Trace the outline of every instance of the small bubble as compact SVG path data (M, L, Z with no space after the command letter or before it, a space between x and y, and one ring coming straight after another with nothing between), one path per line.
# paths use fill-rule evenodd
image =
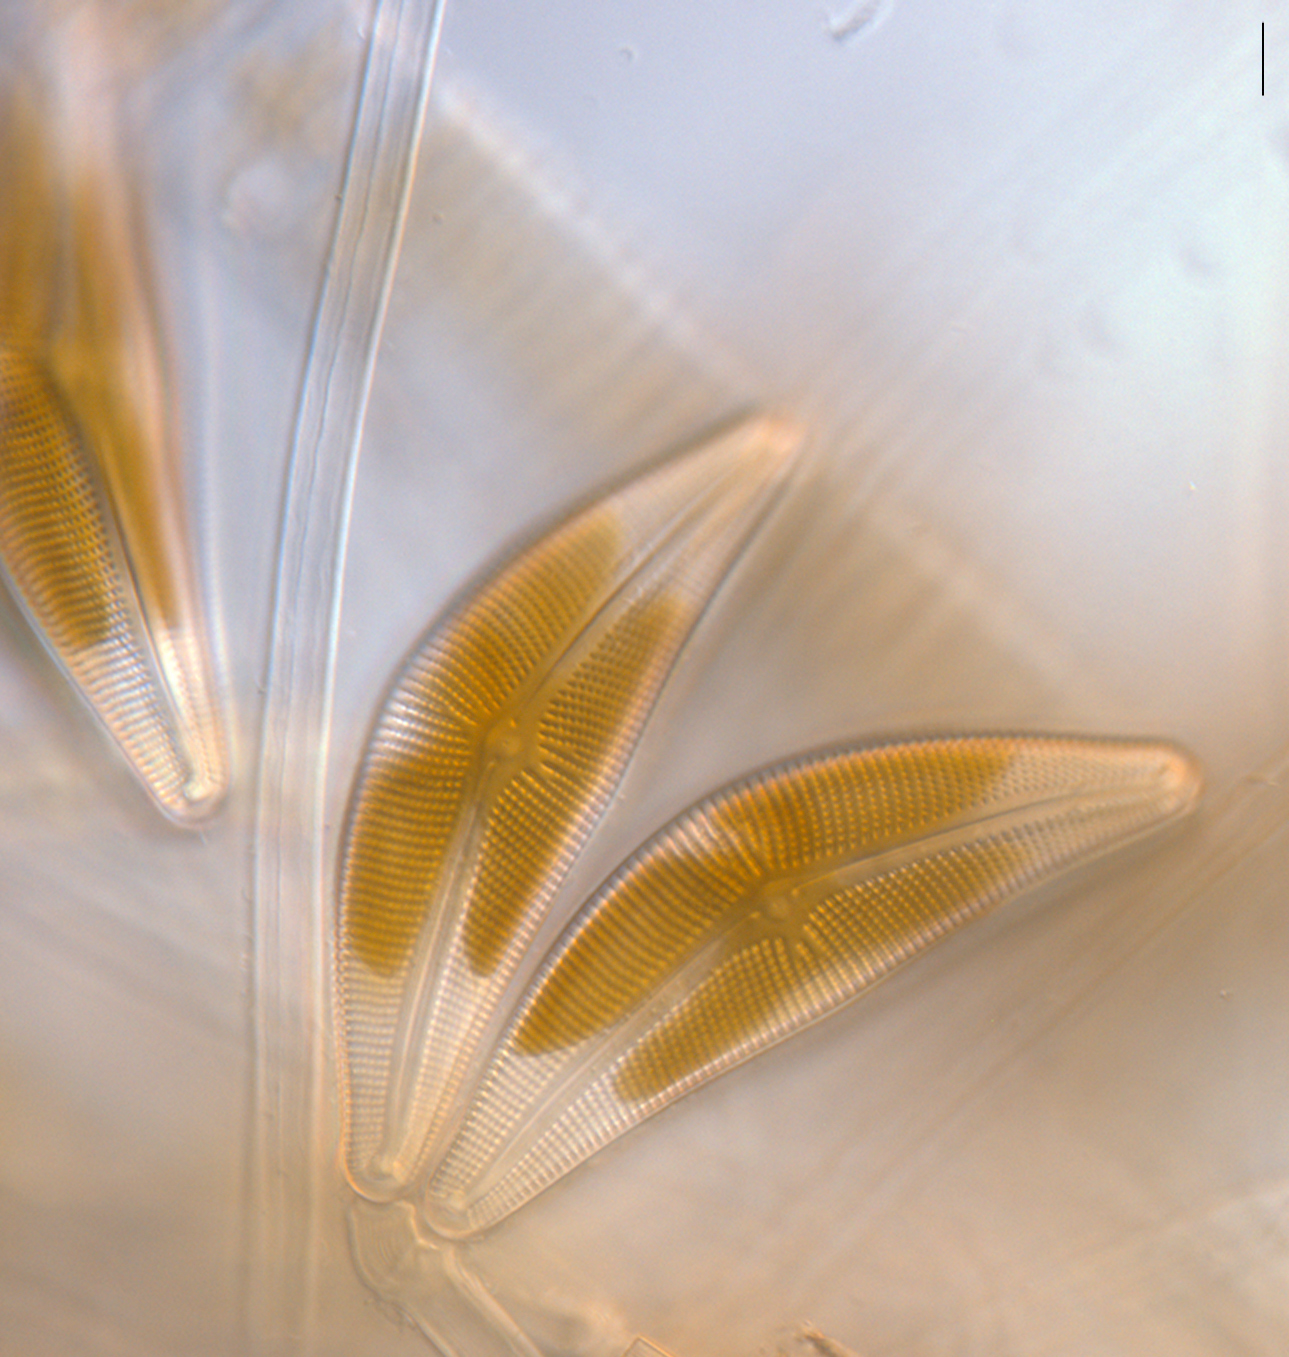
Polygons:
M292 193L292 179L286 168L277 158L269 156L257 160L238 172L228 185L223 206L222 222L226 229L239 236L277 239L289 234L294 229L296 213Z
M893 0L856 0L856 2L826 13L825 28L831 38L839 44L846 43L872 32L888 17L893 7Z

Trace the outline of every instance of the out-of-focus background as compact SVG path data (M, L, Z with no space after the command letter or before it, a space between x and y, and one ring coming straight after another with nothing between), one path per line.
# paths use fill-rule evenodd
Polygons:
M787 503L722 593L671 684L611 816L564 894L570 904L664 819L728 776L800 749L867 732L981 728L1170 735L1205 762L1210 787L1197 820L1023 899L943 946L850 1009L626 1137L470 1249L470 1262L551 1350L614 1356L638 1333L685 1357L804 1351L810 1329L853 1354L922 1357L1279 1353L1289 1341L1289 528L1289 11L1283 3L858 0L662 5L625 0L451 0L355 479L326 786L325 870L363 736L397 659L464 580L532 523L749 402L790 411L810 429L806 463ZM257 911L257 777L287 460L374 13L356 0L154 6L102 1L124 164L143 206L183 413L198 551L233 736L234 787L223 815L195 834L159 819L5 597L0 600L0 1353L107 1354L242 1352L265 1258L257 1075L308 1088L286 1032L262 1030L264 976L278 966ZM312 1142L298 1147L309 1226L298 1329L263 1350L416 1354L425 1342L364 1292L348 1260L331 1069L323 1058ZM0 5L0 79L51 87L65 6ZM326 976L297 995L301 1061L326 1050Z

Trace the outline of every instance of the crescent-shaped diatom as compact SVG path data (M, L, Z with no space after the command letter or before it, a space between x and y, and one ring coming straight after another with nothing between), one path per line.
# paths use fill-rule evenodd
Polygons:
M428 1181L424 1208L436 1228L447 1234L472 1234L503 1218L591 1154L675 1099L833 1011L946 935L1040 880L1124 843L1188 811L1198 798L1202 778L1190 756L1170 743L1061 737L975 736L844 749L764 771L713 795L667 826L620 869L578 913L523 995L456 1136Z
M799 439L795 428L777 419L753 417L579 511L501 565L429 632L404 665L376 721L351 796L340 862L338 967L348 1172L357 1190L373 1198L396 1197L411 1185L454 1112L454 1097L483 1056L479 1048L499 1002L564 875L603 812L623 773L666 677L708 602L781 489Z
M211 731L203 729L197 740L159 675L156 634L149 636L96 465L86 456L79 432L48 370L31 355L0 345L0 563L20 604L74 685L79 689L156 803L171 817L184 822L207 812L224 788L222 759L209 760ZM212 747L219 752L223 741L216 737Z
M63 97L40 107L13 97L0 115L0 163L5 164L5 190L0 202L0 563L21 606L62 668L96 713L151 796L170 818L187 823L209 815L228 787L226 739L216 694L188 535L164 345L146 275L142 226L111 136L111 109L78 106L70 76ZM77 47L66 59L97 59Z

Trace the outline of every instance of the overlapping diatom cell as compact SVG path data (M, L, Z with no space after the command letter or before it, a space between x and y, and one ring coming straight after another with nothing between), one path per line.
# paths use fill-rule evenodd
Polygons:
M506 1216L607 1143L681 1096L834 1010L951 932L1029 886L1177 818L1195 805L1202 779L1189 755L1167 743L1055 737L977 736L844 749L762 772L715 794L675 820L627 862L581 910L523 995L453 1141L428 1179L424 1207L438 1230L469 1235Z
M12 99L0 115L5 186L0 202L0 563L13 592L60 666L89 703L150 795L168 816L185 823L207 815L224 795L228 778L226 744L193 564L165 348L148 278L145 232L104 111L101 82L86 81L97 93L86 108L76 103L74 71L67 71L59 99ZM86 55L79 47L67 54L69 65Z
M563 877L608 804L679 650L784 483L799 438L792 425L753 417L582 509L509 559L430 631L403 667L376 721L352 793L340 863L338 975L346 1108L346 1165L355 1188L374 1199L398 1196L412 1188L459 1110L458 1103L497 1029L497 1008Z

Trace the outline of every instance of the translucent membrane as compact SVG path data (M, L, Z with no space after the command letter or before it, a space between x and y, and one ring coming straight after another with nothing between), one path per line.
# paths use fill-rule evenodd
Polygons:
M46 107L14 98L0 114L0 161L6 169L0 200L0 561L19 601L69 677L90 703L151 795L167 814L180 821L202 818L218 803L227 786L226 742L215 695L191 553L164 350L145 275L143 234L98 81L77 67L94 50L93 35L69 23L62 95Z
M1028 886L1148 831L1194 806L1202 780L1189 756L1169 744L1068 738L964 737L838 751L761 773L711 796L661 831L584 906L531 983L483 1076L462 1127L428 1183L425 1210L437 1231L468 1235L500 1220L608 1142L676 1099L835 1009L950 932Z
M379 1200L406 1192L459 1111L455 1097L486 1055L479 1046L500 1024L496 1009L562 878L598 820L622 775L659 690L704 607L780 489L799 438L793 426L759 417L740 424L580 511L508 561L432 630L408 661L379 715L353 790L340 865L338 971L347 1119L346 1163L356 1190Z

